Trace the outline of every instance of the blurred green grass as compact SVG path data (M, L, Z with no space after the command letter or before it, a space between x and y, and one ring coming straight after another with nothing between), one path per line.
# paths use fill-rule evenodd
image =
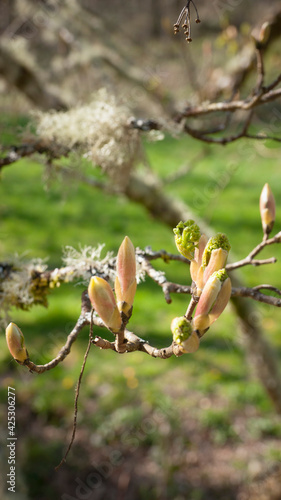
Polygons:
M105 251L116 251L125 234L129 234L136 247L149 245L155 250L164 248L168 251L175 252L172 230L152 219L142 207L124 199L102 194L85 185L53 183L47 192L42 181L42 165L35 159L28 158L2 170L0 187L0 252L2 262L15 252L33 257L49 258L50 267L59 266L64 245L72 246L106 244ZM258 204L260 192L265 182L270 182L278 204L281 194L276 146L270 143L261 146L245 140L225 147L204 147L204 154L198 163L194 160L203 150L202 144L187 137L179 139L167 138L161 142L144 144L152 167L162 179L179 166L189 163L192 167L187 175L166 187L168 194L187 202L197 215L203 218L217 231L227 232L232 246L232 259L244 257L262 238ZM117 357L115 353L92 350L89 356L84 384L84 406L88 397L98 395L98 389L106 381L110 386L109 397L103 392L100 401L101 415L133 401L154 399L155 394L164 393L163 380L165 374L176 378L176 383L204 394L216 394L227 398L231 408L248 403L257 405L261 411L271 412L271 405L257 381L252 379L243 350L240 346L236 320L229 308L204 339L198 353L178 359L154 360L140 353ZM22 401L28 401L33 409L47 415L70 416L72 412L74 387L79 374L83 353L87 345L88 331L84 329L66 361L50 372L39 377L25 373L11 361L5 343L3 331L0 340L1 355L2 388L6 387L7 377L20 386ZM64 285L50 294L48 310L36 306L29 312L14 310L11 318L22 327L33 362L43 363L55 356L79 314L81 286ZM168 306L157 286L148 279L138 289L130 327L140 335L160 347L170 344L170 322L174 316L182 314L186 307L187 297L173 297L173 303ZM250 285L268 282L280 288L281 267L277 265L243 269L240 273ZM262 322L269 339L280 352L281 348L280 329L280 312L264 305L256 305L262 316ZM15 140L15 125L25 125L27 118L2 117L3 143L12 144ZM160 265L166 270L170 279L189 283L188 271L184 276L180 264ZM264 257L274 255L280 259L280 248L275 247L263 252ZM276 231L280 226L280 212L277 208Z

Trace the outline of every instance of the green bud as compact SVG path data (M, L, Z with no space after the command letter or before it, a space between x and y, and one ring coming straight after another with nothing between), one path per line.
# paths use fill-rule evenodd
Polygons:
M204 268L206 268L210 260L211 254L213 250L220 249L224 250L227 252L229 252L231 248L229 241L226 235L222 233L218 233L217 235L210 238L205 248L202 259L202 264Z
M171 327L174 342L179 345L182 352L185 353L191 353L196 351L199 347L200 342L197 334L193 330L192 325L185 316L177 317L172 320Z
M195 249L198 245L199 240L201 236L200 230L198 225L192 220L185 221L185 223L181 221L173 230L175 237L175 242L178 249L181 254L185 257L190 260L194 258L194 253Z
M214 272L212 276L213 276L217 278L222 282L224 282L228 277L227 273L225 269L221 269L217 271L215 272Z
M173 335L173 340L178 344L180 344L184 341L188 339L192 332L192 328L191 323L187 320L185 316L181 316L183 317L177 317L173 319L171 324L171 328Z

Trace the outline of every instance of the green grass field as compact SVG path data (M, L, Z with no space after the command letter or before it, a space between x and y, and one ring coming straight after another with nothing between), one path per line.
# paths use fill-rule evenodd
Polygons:
M82 391L79 424L89 430L93 445L100 447L118 440L126 428L139 429L144 419L165 408L165 422L174 430L182 411L190 411L204 429L209 429L214 443L222 444L229 440L242 439L233 424L236 413L251 405L257 412L247 424L255 436L271 435L281 437L281 428L276 421L271 404L258 382L253 378L239 340L240 335L234 315L229 308L206 335L197 353L167 360L155 360L140 353L118 356L114 353L92 349L88 360ZM135 245L142 247L149 245L155 250L163 248L176 252L172 230L152 219L143 208L124 199L105 195L84 185L63 184L56 180L47 191L44 186L42 165L35 158L23 160L2 170L0 188L0 261L6 261L11 253L25 254L29 257L48 258L49 267L60 266L63 246L106 244L105 251L116 251L124 236L129 235ZM203 158L194 167L193 160L202 151L202 144L185 137L178 140L167 138L162 142L145 144L146 150L152 166L161 178L180 166L190 162L192 167L186 176L166 187L168 194L183 200L217 231L226 232L232 245L231 260L243 258L262 238L258 201L263 184L268 181L276 196L277 214L274 233L280 230L281 212L280 204L281 190L278 151L275 145L242 141L227 147L207 147ZM1 397L5 398L7 384L16 386L19 403L38 416L44 424L61 428L60 445L48 454L51 465L53 457L58 461L65 443L66 430L71 426L74 392L89 334L86 328L81 334L66 361L55 369L40 376L32 375L12 361L5 343L3 330L0 340ZM79 313L82 285L61 285L50 295L48 309L36 306L29 313L13 309L12 318L23 330L31 359L40 364L56 355ZM184 314L188 297L173 297L172 305L167 305L160 290L149 279L138 287L130 329L159 346L170 345L170 322L174 316ZM281 272L281 248L276 246L264 252L263 257L276 256L279 260L276 265L243 269L240 274L248 285L270 283L280 288ZM257 305L264 331L281 358L280 311L264 305ZM167 441L160 425L158 432L145 433L140 440L142 446L154 447L157 453L166 453ZM188 272L185 281L179 264L170 264L166 266L169 278L190 284ZM8 144L15 140L13 130L17 119L6 118L4 141ZM27 461L44 455L43 451L37 449L30 437L30 449L25 455ZM204 407L204 397L220 401L219 405ZM35 482L29 497L37 498ZM26 478L30 472L27 464Z

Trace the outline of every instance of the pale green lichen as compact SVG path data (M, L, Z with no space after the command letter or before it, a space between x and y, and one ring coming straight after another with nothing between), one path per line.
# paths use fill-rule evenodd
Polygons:
M205 248L202 259L202 264L204 268L208 265L211 255L212 251L220 248L228 252L230 251L231 247L229 241L227 237L224 233L219 233L211 238L210 238Z
M8 321L8 312L12 306L27 310L34 304L47 305L47 296L49 289L48 282L40 279L41 274L45 272L47 268L45 261L38 259L34 259L27 261L24 256L15 255L7 265L9 271L0 274L0 323L2 327Z
M175 239L176 245L180 253L185 257L190 260L194 258L194 253L195 249L198 245L201 234L199 226L192 220L189 220L184 223L181 220L173 231L175 235Z
M114 184L115 188L123 189L128 182L130 173L142 156L142 151L139 131L129 126L130 113L127 107L121 103L103 88L95 94L90 102L85 105L75 107L65 112L37 112L35 116L37 121L37 134L45 143L56 144L64 147L68 150L76 148L90 159L106 173Z
M22 309L27 310L35 304L39 304L44 306L48 305L47 299L50 289L60 286L61 283L75 282L87 286L92 275L102 275L113 284L116 277L116 258L112 252L107 252L105 256L101 255L104 245L99 245L96 247L87 246L82 247L77 250L72 247L65 247L63 261L65 266L48 271L45 261L38 259L27 260L24 256L15 255L9 262L0 267L0 326L5 326L9 321L9 311L13 306ZM137 260L136 271L136 276L137 282L144 281L145 277L145 271Z

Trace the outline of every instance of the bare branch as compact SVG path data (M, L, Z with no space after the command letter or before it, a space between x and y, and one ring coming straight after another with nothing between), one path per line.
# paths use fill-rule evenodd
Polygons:
M158 259L162 259L164 262L169 263L169 261L178 261L189 265L190 261L180 254L173 254L168 252L164 250L157 251L153 251L150 246L146 246L144 250L137 248L136 253L142 257L143 257L149 261Z
M79 397L81 384L85 368L87 359L89 354L92 343L93 336L92 327L92 315L91 318L89 337L89 340L83 361L79 377L75 393L74 410L74 414L72 434L70 442L64 456L63 457L60 463L55 468L55 470L58 470L65 461L72 447L75 438L77 426L78 404Z
M279 295L281 295L281 290L271 285L267 284L263 284L253 287L254 292L255 291L259 291L263 289L269 290L273 291Z
M272 258L261 260L257 260L253 258L262 251L264 247L271 245L275 243L281 243L281 231L274 236L274 237L263 241L252 250L247 257L241 260L231 264L227 264L226 269L227 271L231 271L247 265L259 266L260 265L275 263L277 258Z
M28 367L31 372L35 372L39 374L52 369L56 367L59 363L63 361L70 352L72 344L73 344L77 337L80 332L88 323L82 313L77 321L75 326L67 338L66 344L62 348L58 354L53 360L48 363L44 365L37 365L30 360L29 359L25 361L24 365Z
M245 297L250 298L256 301L268 304L272 306L279 307L281 307L281 299L275 297L270 295L266 295L260 292L259 293L259 289L265 288L262 284L261 286L250 288L244 287L236 288L232 288L232 297ZM268 289L272 290L280 295L281 295L281 291L272 287L268 288Z

